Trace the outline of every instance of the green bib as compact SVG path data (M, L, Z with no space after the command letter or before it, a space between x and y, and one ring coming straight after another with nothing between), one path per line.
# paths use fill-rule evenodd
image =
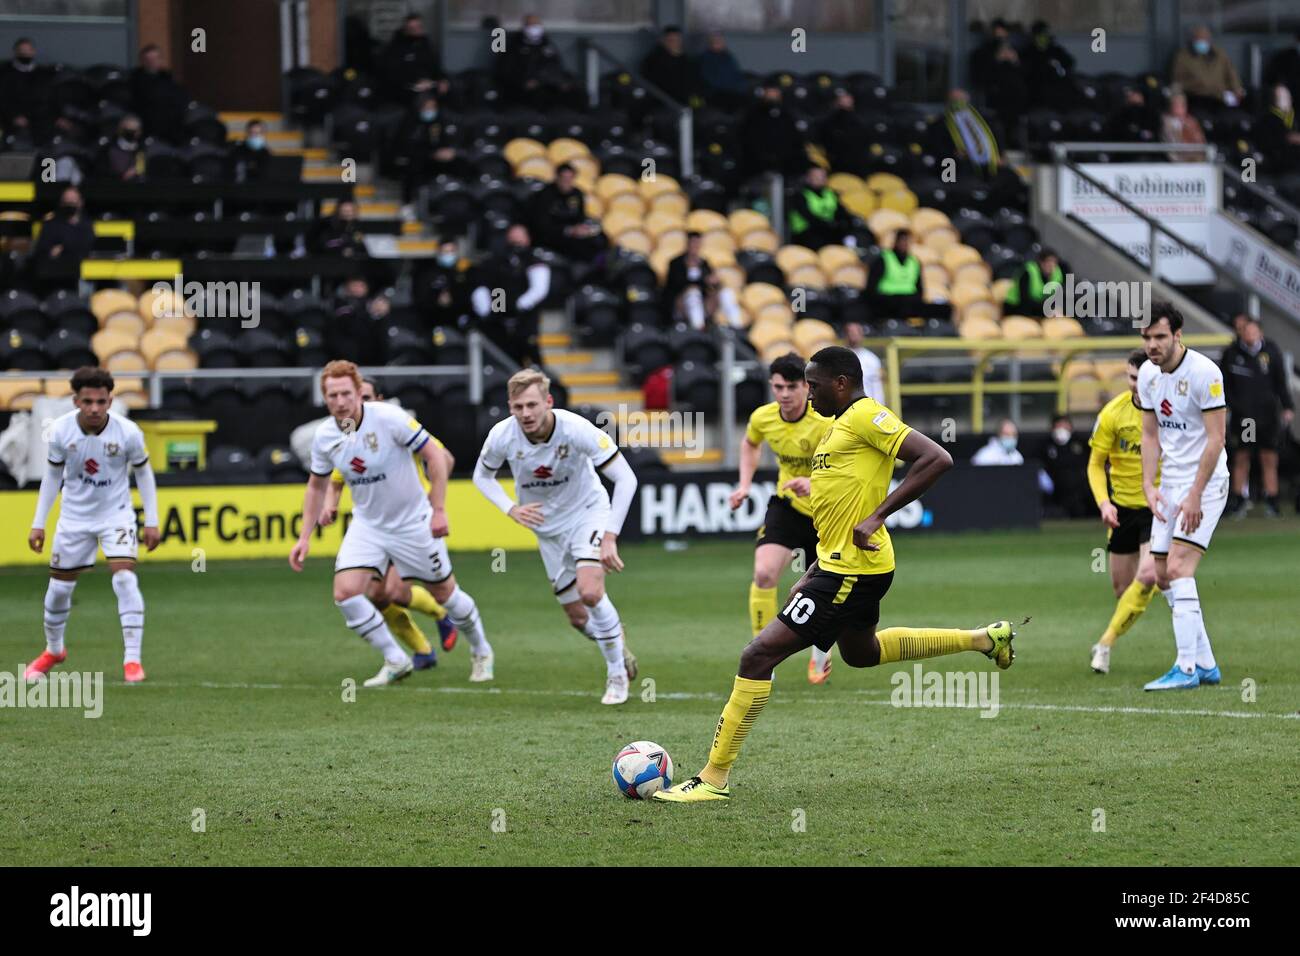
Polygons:
M917 295L919 290L920 262L916 257L908 255L904 262L900 262L895 252L891 249L886 249L882 251L884 271L876 292L882 295Z

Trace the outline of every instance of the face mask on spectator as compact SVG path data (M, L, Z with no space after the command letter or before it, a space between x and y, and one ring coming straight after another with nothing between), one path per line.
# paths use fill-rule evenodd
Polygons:
M29 67L34 61L34 57L30 56L15 56L14 60L17 65L21 67Z
M1006 454L1016 450L1017 444L1017 437L1004 435L998 438L999 443Z
M1199 55L1206 55L1210 52L1211 46L1210 42L1206 40L1196 40L1193 44L1194 51Z
M265 148L266 144L266 140L264 136L256 134L247 138L247 144L250 149L257 150L261 150Z
M537 43L541 41L544 35L544 27L540 25L530 25L525 27L523 32L526 40L531 43Z
M128 129L121 131L120 136L121 140L129 144L135 144L139 138L139 131Z
M1063 445L1067 444L1071 437L1072 433L1070 430L1060 426L1052 431L1052 437L1055 443L1059 445Z
M446 252L438 254L437 260L439 264L445 267L452 267L457 263L458 259L456 252Z
M420 117L422 121L428 123L432 122L437 118L438 112L437 110L425 109L420 111Z
M58 207L58 211L61 217L66 219L70 219L78 213L80 208L77 204L71 203L61 203Z

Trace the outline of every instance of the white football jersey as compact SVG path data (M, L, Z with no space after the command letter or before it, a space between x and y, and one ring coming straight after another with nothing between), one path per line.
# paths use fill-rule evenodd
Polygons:
M48 462L64 466L59 523L63 527L94 526L119 521L123 511L133 511L129 482L129 467L144 465L148 460L143 434L137 424L110 411L106 424L98 433L90 434L83 432L77 420L78 411L73 410L52 421L48 444Z
M382 402L367 402L362 405L361 421L354 427L344 432L333 417L327 418L316 431L311 450L311 472L325 478L337 469L351 489L354 520L378 530L404 530L414 525L431 521L431 507L421 483L413 453L418 452L430 439L429 433L408 412Z
M1190 484L1195 478L1207 439L1203 413L1226 407L1222 373L1219 367L1205 355L1188 348L1179 364L1168 374L1149 360L1140 367L1138 381L1138 405L1145 411L1154 411L1159 427L1161 485L1171 488ZM1221 451L1211 479L1226 478L1228 474L1226 451Z
M618 448L607 434L580 416L563 409L554 409L555 425L547 440L535 443L529 440L513 415L492 427L481 452L480 460L488 470L494 472L509 463L515 482L518 504L538 502L542 505L543 523L534 530L540 535L563 532L589 508L598 504L609 508L609 497L594 469L607 464L617 456Z

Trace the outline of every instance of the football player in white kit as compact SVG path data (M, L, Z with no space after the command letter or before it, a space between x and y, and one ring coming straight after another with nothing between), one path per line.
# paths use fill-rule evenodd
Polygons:
M1143 412L1143 431L1141 443L1144 494L1154 516L1149 547L1156 564L1157 583L1172 610L1177 657L1169 672L1145 685L1147 691L1195 688L1201 684L1220 684L1221 677L1204 624L1195 573L1225 507L1230 487L1225 449L1226 408L1222 372L1210 358L1182 344L1182 314L1169 302L1154 302L1149 323L1141 332L1148 361L1139 370L1137 403Z
M137 520L130 493L129 474L133 470L144 508L143 540L148 551L154 551L160 539L156 485L140 428L133 421L110 412L114 382L109 371L84 366L72 375L71 384L76 409L55 419L49 432L47 470L43 478L28 543L33 552L43 551L46 519L62 489L61 509L51 548L50 577L44 603L45 651L25 669L25 678L33 681L67 659L64 637L78 575L94 566L97 549L102 549L110 568L124 642L124 680L134 684L146 679L141 660L144 604L135 570L137 552Z
M447 484L446 459L421 424L400 409L382 402L362 402L360 373L352 362L335 360L321 372L321 390L331 417L320 425L313 441L301 532L288 560L295 571L301 571L320 517L331 475L337 468L351 488L354 515L336 557L333 595L348 627L382 653L385 664L364 686L375 687L395 683L413 672L412 658L396 643L380 611L390 603L410 604L410 581L423 583L441 604L469 644L472 658L471 682L492 680L493 652L485 637L480 613L473 599L457 586L444 538L450 532L444 503ZM430 480L429 495L424 494L413 455L420 456ZM396 566L399 578L386 587L384 581L390 563Z
M603 704L621 704L627 700L629 683L637 674L636 658L626 649L620 616L605 591L605 573L622 571L624 565L618 554L617 541L638 481L611 438L579 415L553 407L549 378L537 370L523 370L510 377L508 388L511 417L492 427L476 464L473 479L480 491L504 513L536 534L542 559L556 596L572 626L596 642L608 667ZM495 473L508 462L513 473L518 501L512 501L498 483ZM597 468L615 484L612 503L597 474Z

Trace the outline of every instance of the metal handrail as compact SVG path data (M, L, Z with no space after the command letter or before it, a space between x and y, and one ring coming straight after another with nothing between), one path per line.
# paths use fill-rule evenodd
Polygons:
M694 175L693 110L687 105L679 103L664 91L644 78L638 71L627 66L613 54L595 40L585 37L580 40L580 47L584 53L588 105L594 109L599 103L600 57L633 76L648 93L665 106L678 113L678 146L680 170L683 178L689 178Z

